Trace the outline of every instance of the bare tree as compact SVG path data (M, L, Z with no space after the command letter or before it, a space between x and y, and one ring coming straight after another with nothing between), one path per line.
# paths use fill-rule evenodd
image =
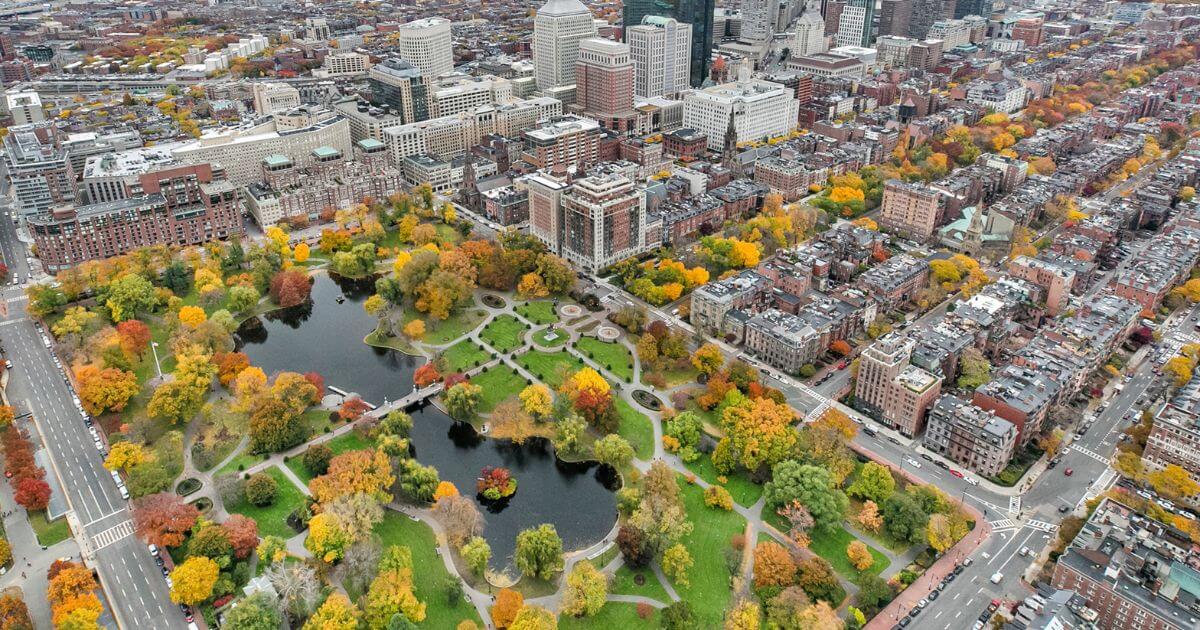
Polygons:
M351 545L346 551L344 556L337 569L337 575L345 588L353 592L364 592L377 573L377 567L382 551L382 547L377 537L372 535Z
M481 533L484 525L484 519L472 499L459 495L440 498L433 508L433 513L445 529L448 540L454 547L458 547L468 539Z
M375 498L363 493L357 493L336 498L324 506L321 510L335 515L340 518L352 540L358 541L367 538L371 533L375 525L383 520L383 508Z
M292 616L301 619L306 618L314 612L322 594L321 585L315 568L307 564L296 562L274 563L266 569L265 574L278 593L285 608Z

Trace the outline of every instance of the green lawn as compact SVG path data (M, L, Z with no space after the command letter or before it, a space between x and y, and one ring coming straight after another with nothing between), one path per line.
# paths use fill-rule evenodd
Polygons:
M551 301L537 301L533 302L527 302L516 307L516 311L520 316L536 325L545 325L559 321L554 305Z
M442 355L446 362L449 369L454 372L460 372L484 363L490 359L491 355L469 339L465 339L446 349Z
M372 448L372 443L354 430L322 443L332 451L335 456L348 451ZM303 463L303 454L288 459L285 465L299 478L306 483L314 477Z
M480 386L482 390L480 402L477 411L481 413L488 413L494 410L497 405L509 398L518 395L526 385L525 379L506 366L501 365L492 368L481 374L471 378L471 383Z
M46 521L46 511L28 512L28 519L34 530L40 544L46 547L52 546L70 537L71 533L66 517L61 517L51 522Z
M517 357L517 362L523 367L532 372L535 376L556 391L570 375L584 367L583 361L565 351L547 352L532 350Z
M657 628L660 614L656 609L649 618L644 620L637 615L637 605L632 603L610 601L605 604L596 615L589 617L576 618L568 615L560 615L558 626L559 630L578 630L587 629L610 630L616 628Z
M666 604L670 604L671 600L665 588L658 579L653 570L647 567L635 570L631 569L623 564L614 574L610 582L609 593L642 596L658 600ZM636 575L640 575L644 578L644 582L640 587L635 581Z
M243 469L247 469L263 460L261 455L252 454L247 449L240 453L229 460L227 464L217 471L217 474L223 474L238 473L239 464Z
M500 352L508 352L521 346L523 337L527 326L513 315L504 314L496 317L481 331L480 336L484 341Z
M605 342L592 337L581 337L576 343L576 349L606 368L614 375L625 382L631 382L633 374L633 360L632 353L623 345L613 342Z
M569 339L569 334L563 330L551 327L533 333L533 341L537 344L544 347L555 347L563 345Z
M654 453L654 431L651 419L636 410L623 399L616 397L615 406L619 420L618 433L632 445L638 458L644 460L649 460Z
M867 545L870 552L875 561L873 565L861 573L853 567L847 555L846 550L850 543L859 539L842 527L830 533L820 528L815 528L810 531L811 543L809 549L829 562L838 573L851 581L856 581L863 574L878 575L891 564L886 556L871 546Z
M410 307L405 310L404 319L405 323L418 318L425 320L426 333L422 340L425 344L438 345L443 345L460 337L475 329L486 317L485 311L475 308L473 303L460 309L449 318L443 321L438 321L430 318L424 313L419 313Z
M698 628L720 628L724 612L728 607L732 594L730 586L730 574L725 565L723 550L730 546L732 537L744 531L745 521L738 513L713 509L704 505L703 491L699 486L688 484L681 477L680 482L683 500L690 520L694 526L694 531L682 540L695 562L689 573L690 587L675 585L680 597L689 602L698 616Z
M689 470L710 484L722 485L726 488L737 503L745 507L752 506L762 495L763 487L750 480L743 471L738 471L731 475L727 476L727 481L723 484L718 479L719 474L713 466L709 455L702 454L696 461L685 464Z
M287 539L296 534L287 524L286 520L289 515L303 504L304 494L277 466L271 466L265 472L277 482L278 490L275 502L271 505L260 508L243 501L226 508L229 513L241 514L257 521L259 536L275 535Z
M422 522L410 520L407 516L388 509L383 520L373 529L380 538L383 545L405 545L411 550L414 569L413 576L416 596L427 605L426 618L421 627L444 629L454 628L463 620L470 620L482 628L482 622L471 603L460 600L453 606L449 605L443 587L444 580L449 575L441 558L438 554L434 535L430 528Z
M664 370L650 371L647 366L643 366L643 372L642 379L644 384L647 376L652 373L661 374L665 379L666 383L666 387L670 388L687 383L695 383L699 372L691 367L681 370Z

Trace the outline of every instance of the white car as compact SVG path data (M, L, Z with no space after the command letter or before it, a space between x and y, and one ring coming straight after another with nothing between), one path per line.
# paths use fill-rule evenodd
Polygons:
M910 457L905 457L905 462L914 468L920 469L922 464L918 461Z
M980 482L976 479L972 477L964 477L964 481L969 484L973 486L978 486Z

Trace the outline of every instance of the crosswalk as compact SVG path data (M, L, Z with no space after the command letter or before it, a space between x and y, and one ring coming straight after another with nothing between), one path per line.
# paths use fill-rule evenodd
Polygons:
M1009 506L1008 511L1011 515L1015 516L1019 515L1021 508L1021 498L1020 494L1015 496L1011 496L1009 500Z
M1073 444L1071 448L1100 462L1107 465L1109 462L1109 458L1088 449L1077 444Z
M1029 519L1024 526L1050 533L1056 532L1058 528L1057 525L1033 519Z
M994 532L1005 531L1015 529L1017 528L1017 523L1010 519L1006 518L988 522Z
M133 534L134 530L133 524L131 520L125 520L118 524L97 534L92 537L92 543L93 551L97 551Z

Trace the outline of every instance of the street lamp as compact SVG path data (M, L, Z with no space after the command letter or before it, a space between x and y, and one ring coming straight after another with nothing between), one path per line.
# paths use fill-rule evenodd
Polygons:
M152 352L156 367L157 377L161 380L163 375L162 374L158 356L156 350L159 344L152 341L151 344Z

